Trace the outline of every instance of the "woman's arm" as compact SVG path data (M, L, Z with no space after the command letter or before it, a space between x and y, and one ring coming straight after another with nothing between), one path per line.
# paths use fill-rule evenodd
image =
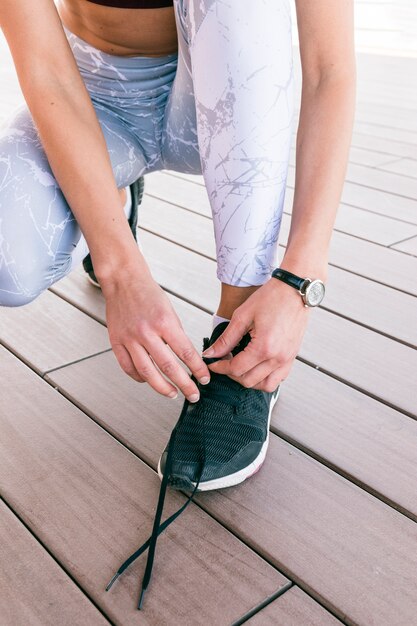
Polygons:
M296 0L303 77L301 110L297 138L296 179L292 220L288 243L281 267L303 277L326 279L329 244L345 175L353 122L355 91L355 72L353 14L353 0ZM300 296L295 289L272 277L236 310L228 327L207 356L225 356L247 331L251 332L252 339L247 348L233 359L220 361L208 366L214 371L227 374L246 386L272 391L288 375L304 335L310 310L304 307Z
M281 266L297 274L325 279L327 275L327 265L330 240L343 185L348 157L353 122L356 72L355 67L353 27L353 0L296 0L298 25L303 78L300 117L297 136L296 159L296 178L291 227L286 252Z
M156 390L165 395L176 395L176 384L189 399L199 392L197 387L175 357L174 352L199 380L209 376L207 367L184 332L179 319L166 296L152 278L146 263L132 235L122 207L102 131L89 96L66 38L58 13L52 0L0 0L0 24L11 50L20 84L54 174L88 243L96 273L106 299L106 315L111 345L122 369L138 382L146 381Z
M145 276L147 269L133 238L124 214L103 135L89 95L82 80L64 32L53 0L0 0L0 23L11 50L22 91L36 125L51 167L88 243L95 269L100 279L101 267L110 263L140 263ZM111 247L112 253L110 261L107 254Z

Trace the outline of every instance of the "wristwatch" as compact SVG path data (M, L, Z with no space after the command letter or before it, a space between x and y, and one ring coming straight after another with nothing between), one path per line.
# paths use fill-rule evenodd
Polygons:
M323 300L325 293L325 284L319 279L302 278L280 268L275 268L272 273L272 277L282 281L296 289L301 295L305 307L314 307L319 305Z

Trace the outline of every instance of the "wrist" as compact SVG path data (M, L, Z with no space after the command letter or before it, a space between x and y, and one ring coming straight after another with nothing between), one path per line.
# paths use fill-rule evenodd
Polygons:
M135 241L134 246L125 248L119 251L112 250L112 254L97 264L93 257L94 270L97 278L103 291L104 295L120 285L125 283L136 282L145 282L153 279L148 266Z
M288 271L300 277L314 279L321 279L324 283L327 281L328 273L328 258L321 256L320 258L307 255L305 252L301 253L294 253L287 250L279 266L280 268Z

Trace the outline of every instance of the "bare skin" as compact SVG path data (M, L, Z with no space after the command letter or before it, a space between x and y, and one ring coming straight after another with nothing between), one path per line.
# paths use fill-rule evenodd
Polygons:
M60 0L58 12L52 0L2 0L0 4L0 24L8 41L24 95L37 126L51 166L87 241L105 300L109 335L112 347L122 369L135 380L148 383L162 395L175 396L178 388L191 401L198 400L198 390L182 365L186 365L200 381L208 380L210 371L192 345L166 295L153 279L145 260L132 236L123 211L123 198L116 186L101 129L62 28L61 20L76 34L96 47L112 54L157 56L175 51L172 29L173 8L150 10L123 10L99 6L82 0ZM296 184L290 237L281 267L303 276L326 279L329 244L345 174L353 120L355 85L355 65L353 47L353 0L296 0L303 74L302 107L297 139ZM223 284L218 314L231 319L230 325L213 347L215 356L226 356L246 331L251 332L252 340L247 348L235 358L210 365L211 370L225 373L247 386L272 391L287 375L301 344L310 314L293 288L271 278L262 287L240 288Z
M64 25L72 32L95 47L107 53L122 56L161 56L177 52L178 47L177 34L173 7L168 7L156 9L122 9L104 6L81 0L59 0L57 4L58 12Z

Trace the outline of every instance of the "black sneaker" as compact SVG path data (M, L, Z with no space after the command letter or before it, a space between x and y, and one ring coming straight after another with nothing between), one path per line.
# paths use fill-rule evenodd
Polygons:
M273 407L278 397L279 387L271 393L244 387L227 376L211 372L211 379L209 385L202 385L195 380L200 392L200 400L196 403L190 403L186 400L176 427L176 437L173 443L172 458L169 470L168 485L175 489L194 490L198 482L198 490L202 491L229 487L240 483L258 471L264 461L269 441L269 426ZM224 322L216 326L210 339L204 338L204 350L214 343L229 323ZM168 450L168 445L159 460L158 472L162 480L165 469ZM248 333L231 353L235 355L244 349L251 339ZM205 358L206 363L218 360Z
M132 202L132 207L130 216L128 220L131 230L136 241L137 239L138 206L141 204L144 191L144 177L142 176L130 186ZM100 288L100 285L95 275L90 253L83 260L83 267L88 276L88 280L95 286Z

